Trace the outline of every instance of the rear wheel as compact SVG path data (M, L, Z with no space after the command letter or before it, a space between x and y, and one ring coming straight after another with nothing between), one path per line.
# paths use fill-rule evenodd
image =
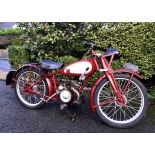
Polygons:
M108 80L109 79L103 79L96 88L94 94L94 99L95 111L100 119L104 122L110 126L120 128L128 128L133 126L137 124L144 116L146 112L148 105L148 98L146 90L142 83L137 79L133 77L125 92L123 93L123 97L125 100L125 106L120 106L117 101L116 98L115 94L112 89ZM129 75L120 74L115 76L116 81L120 91L121 93L129 81L130 77Z
M40 78L40 74L38 70L34 68L30 69L31 68L27 68L23 69L17 74L16 79L17 81L15 87L15 93L17 97L22 105L28 108L34 109L41 108L44 104L45 103L42 99L41 100L42 96L34 93L31 93L27 91L27 87L32 85ZM36 92L41 94L44 95L48 95L48 85L46 81L47 80L41 80L38 84L34 85L32 89Z

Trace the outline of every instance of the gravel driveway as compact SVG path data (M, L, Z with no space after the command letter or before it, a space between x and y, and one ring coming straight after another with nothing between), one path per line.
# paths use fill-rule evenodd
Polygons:
M148 113L145 119L139 124L133 128L127 129L118 129L112 128L99 121L95 114L94 114L90 111L88 97L84 98L85 102L82 107L77 110L77 116L75 122L71 122L71 120L59 110L59 108L58 103L49 103L45 105L42 109L36 110L27 109L19 104L14 94L14 92L10 87L5 85L5 81L0 81L0 132L35 132L47 132L45 133L50 132L48 133L55 132L53 133L60 132L71 132L77 133L75 132L86 133L95 132L99 133L126 132L155 132L155 108L154 106L150 106Z

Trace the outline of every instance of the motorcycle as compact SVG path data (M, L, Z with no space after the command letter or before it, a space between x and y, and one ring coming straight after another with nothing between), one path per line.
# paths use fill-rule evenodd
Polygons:
M100 120L110 126L118 128L127 128L135 126L144 116L147 110L148 106L148 99L147 92L144 86L139 79L143 78L138 72L138 66L129 63L125 63L122 69L112 69L111 65L114 59L119 53L117 49L109 49L104 53L95 53L95 44L91 43L85 42L85 45L90 48L86 53L92 55L90 59L79 60L64 67L63 62L59 62L47 60L41 60L40 63L28 63L23 65L16 71L10 71L7 76L6 80L6 84L9 85L11 84L15 91L15 93L21 104L28 108L34 109L41 108L43 105L51 100L57 100L61 101L64 105L73 105L77 103L80 99L83 93L84 88L87 86L88 82L92 76L96 72L94 71L99 71L101 74L94 83L90 91L90 105L92 112L96 113Z

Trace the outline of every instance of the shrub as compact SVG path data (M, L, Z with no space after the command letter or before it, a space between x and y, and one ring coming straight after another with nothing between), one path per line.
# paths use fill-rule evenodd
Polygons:
M113 25L114 24L110 23L104 27L100 28L97 32L92 34L90 38L99 46L105 48L114 48L112 47L118 48L118 49L120 53L120 60L115 62L113 65L116 69L116 67L121 67L123 63L128 62L130 62L138 65L140 70L141 74L145 76L145 78L148 78L155 74L155 27L155 23L121 23Z
M65 63L65 65L67 65L76 61L77 61L77 57L76 59L75 57L66 55L67 56L59 57L55 60L57 60Z
M12 67L12 68L16 68L18 67L20 63L24 62L28 62L30 60L30 56L28 51L25 51L22 45L23 42L21 41L23 40L15 39L11 42L13 43L9 46L8 47L8 55L10 63Z
M28 62L29 60L29 55L23 50L21 46L9 46L9 51L11 51L8 56L9 56L10 63L13 68L17 68L20 63L24 62Z
M154 86L152 87L151 87L148 93L150 99L151 99L155 100L155 86Z
M12 45L16 47L10 47L9 52L11 56L10 57L11 62L16 66L20 62L13 57L17 57L17 54L20 54L20 61L25 61L25 59L31 61L38 61L42 59L60 60L65 61L67 65L70 61L70 59L81 59L86 52L86 50L82 44L84 40L89 40L95 42L99 47L106 48L118 48L121 56L119 60L113 62L113 67L115 68L122 67L122 64L126 62L130 62L138 65L140 70L141 74L148 78L155 74L155 31L155 23L21 23L19 26L23 33L19 38L20 42L20 46L19 43ZM97 77L95 75L94 79Z
M37 62L42 59L57 60L61 59L65 61L65 63L66 63L70 62L66 58L67 55L72 56L73 59L81 59L84 54L86 50L83 46L83 42L86 38L90 32L94 31L99 27L102 25L99 23L20 23L19 26L23 33L22 34L19 38L22 51L25 51L29 56L29 61L33 61ZM11 63L12 62L16 60L15 59L12 61L10 56ZM11 47L9 50L10 54L11 52ZM18 64L18 61L15 63L13 64ZM13 45L19 45L18 43Z
M31 59L35 61L39 61L41 59L54 59L56 56L61 57L66 55L70 55L75 57L80 58L83 56L85 49L82 44L89 32L90 31L95 28L96 29L97 28L95 23L90 24L84 23L22 23L18 26L23 30L23 35L19 38L24 39L24 46L23 44L24 49L31 51L31 56L30 54Z

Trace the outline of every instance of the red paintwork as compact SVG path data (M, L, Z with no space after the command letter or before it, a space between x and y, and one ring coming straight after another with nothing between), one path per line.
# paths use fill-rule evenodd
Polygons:
M48 88L49 92L48 91L48 96L52 96L53 92L53 88L52 81L50 78L46 78L47 84L48 84Z
M144 77L139 74L135 72L129 71L131 70L121 69L116 69L112 71L114 72L112 73L129 73L134 75L140 78L140 79L144 79L142 78Z
M104 74L105 75L101 75L95 82L90 92L90 106L93 113L94 111L94 106L93 95L96 87L105 77L106 79L106 75ZM142 76L135 72L129 71L131 70L119 69L115 69L117 70L113 70L113 74L120 73L129 73L132 75L130 76L135 76L140 78L140 79L144 78Z
M90 106L93 113L94 111L94 104L93 97L96 86L101 82L101 80L105 78L105 75L103 75L99 76L99 77L95 82L93 85L93 86L90 92Z
M97 80L95 82L90 92L90 106L93 113L95 111L94 103L93 98L96 87L104 78L107 78L109 81L113 90L114 91L116 96L116 100L119 100L118 104L121 106L124 106L124 99L122 95L119 90L115 80L114 74L119 73L127 73L131 74L131 76L130 81L133 76L136 76L140 78L144 78L137 73L130 71L131 70L119 69L113 70L111 67L111 66L114 56L113 52L112 54L107 54L100 57L99 57L102 64L102 68L101 69L107 69L107 71L104 71L103 75L99 76ZM87 84L89 80L94 73L95 71L100 69L99 66L96 60L97 56L94 56L92 59L82 60L75 62L55 72L44 74L41 79L42 80L46 80L47 81L49 93L48 96L34 92L31 88L34 86L31 86L28 88L27 89L29 93L35 93L44 97L47 99L55 93L57 89L58 83L57 85L55 75L59 74L63 75L76 76L80 76L80 74L70 73L69 70L66 74L64 71L66 68L67 67L79 62L89 62L92 66L92 68L90 72L85 75L86 77L86 79L81 87L79 91L80 93L84 90L83 89ZM28 67L37 69L39 68L39 64L27 64L17 70L12 79L15 81L16 77L16 76L23 68L27 68ZM88 53L91 54L95 55L96 54L95 51L91 50L89 50ZM107 63L106 57L111 57L110 61L108 62ZM128 87L128 83L124 89L124 92L127 87ZM40 80L38 81L36 81L36 83L34 85L38 83Z
M16 81L16 77L17 75L22 69L29 68L29 67L32 68L38 69L38 66L40 65L36 64L25 64L24 66L19 68L15 73L13 76L12 80L15 81ZM51 78L46 78L45 80L47 81L48 87L49 93L48 91L48 96L51 96L53 93L53 87L52 83ZM35 85L41 81L37 81L34 85Z

